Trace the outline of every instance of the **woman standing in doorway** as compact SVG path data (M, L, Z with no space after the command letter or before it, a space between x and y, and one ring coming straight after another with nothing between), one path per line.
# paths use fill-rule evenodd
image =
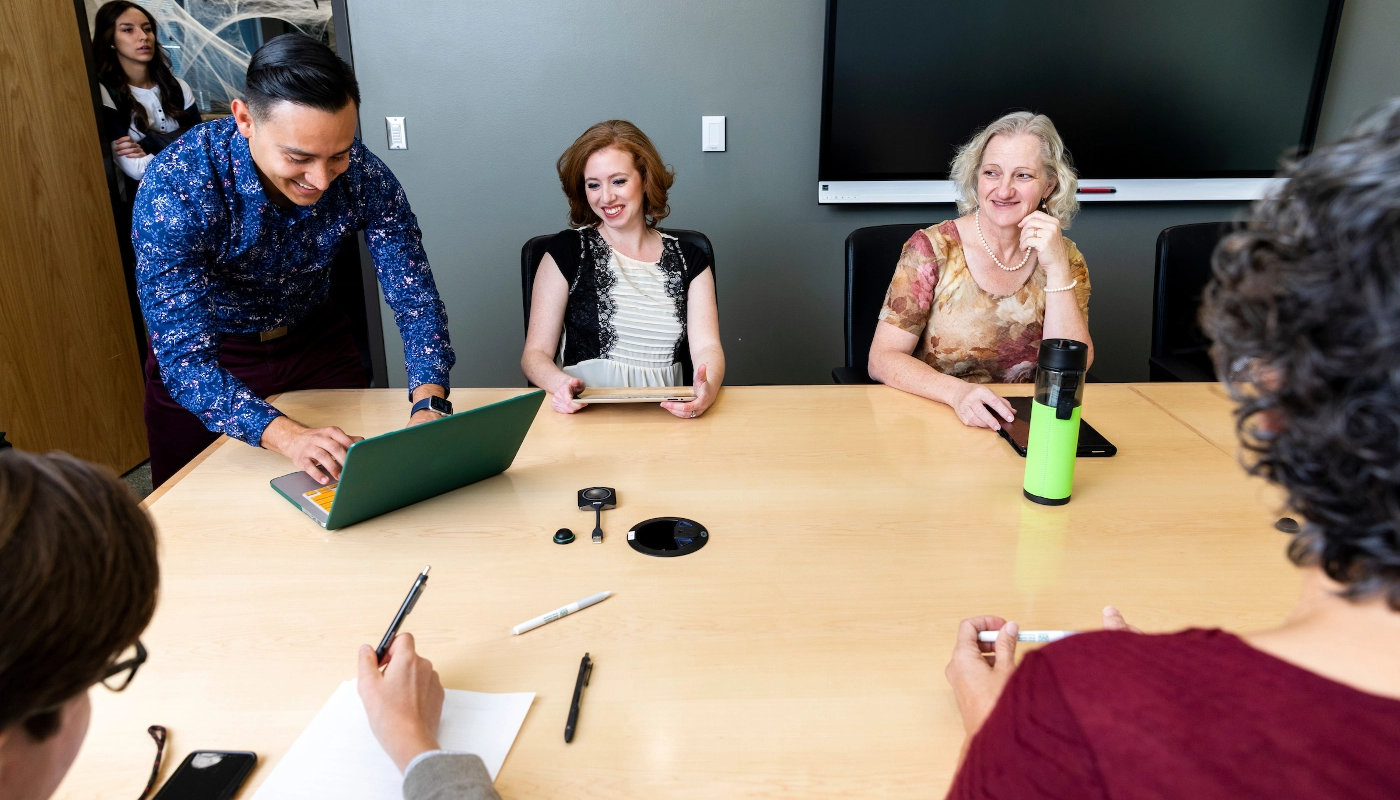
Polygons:
M103 128L118 166L133 182L139 182L154 155L201 121L190 86L172 74L169 56L157 40L158 25L154 17L142 7L126 0L115 0L102 5L96 16L94 48L104 110Z
M140 358L145 358L147 344L136 288L135 258L130 235L135 191L154 155L201 121L190 86L173 75L168 55L158 41L156 19L142 7L125 0L114 0L100 7L95 18L94 53L101 93L103 139L108 142L117 172L117 193L112 205ZM175 102L167 103L164 98L176 98Z

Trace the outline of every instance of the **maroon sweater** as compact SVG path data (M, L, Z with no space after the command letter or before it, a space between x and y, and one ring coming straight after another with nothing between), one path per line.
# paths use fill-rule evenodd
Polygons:
M970 798L1117 800L1145 798L1215 798L1393 800L1400 797L1400 701L1360 692L1263 653L1223 631L1194 629L1166 636L1103 632L1080 635L1027 654L971 747L949 794L950 800Z

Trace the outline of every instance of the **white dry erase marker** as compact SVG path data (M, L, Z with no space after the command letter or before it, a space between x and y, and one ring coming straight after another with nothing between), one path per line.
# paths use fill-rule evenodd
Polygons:
M610 596L611 591L604 591L550 612L518 625L512 628L512 634L518 635L549 623L597 603Z
M1040 643L1053 642L1076 634L1078 631L1040 631L1028 630L1019 632L1017 642ZM979 641L985 643L994 643L998 639L999 631L983 631L978 634Z

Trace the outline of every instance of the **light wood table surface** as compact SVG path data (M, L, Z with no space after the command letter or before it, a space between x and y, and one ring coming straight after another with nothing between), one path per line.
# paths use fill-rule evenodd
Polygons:
M1232 457L1237 457L1239 448L1231 402L1225 389L1217 383L1173 382L1134 384L1132 389Z
M249 797L340 682L353 676L357 645L376 643L419 569L432 564L432 582L407 625L450 689L539 693L496 783L503 798L940 798L947 789L962 740L961 725L943 671L960 618L994 612L1029 628L1092 629L1109 602L1148 631L1215 625L1243 631L1276 623L1295 602L1300 577L1284 558L1285 538L1270 527L1277 514L1229 455L1188 420L1228 420L1228 404L1206 386L1180 388L1167 403L1155 388L1090 383L1083 416L1120 448L1117 457L1079 460L1073 502L1052 509L1021 498L1022 460L991 431L963 428L949 408L881 386L732 387L703 418L681 421L654 406L608 406L565 417L543 406L511 470L494 478L338 532L324 532L267 486L290 466L278 455L226 440L149 506L161 536L163 584L159 610L144 638L152 657L125 694L94 689L95 716L85 747L58 797L133 799L144 784L154 749L144 729L157 722L171 731L170 765L193 749L252 749L263 759L241 796ZM402 425L409 413L402 390L286 394L276 405L305 423L375 435ZM713 532L709 545L687 558L653 559L628 548L624 533L638 521L658 515L691 516ZM593 484L616 487L621 503L603 515L606 543L591 544L592 514L577 510L575 492ZM573 745L562 734L579 659L586 650L597 661ZM510 626L603 589L616 593L602 604L518 637ZM452 396L459 410L509 396L521 390L458 390ZM559 547L549 537L565 525L580 534L577 543Z

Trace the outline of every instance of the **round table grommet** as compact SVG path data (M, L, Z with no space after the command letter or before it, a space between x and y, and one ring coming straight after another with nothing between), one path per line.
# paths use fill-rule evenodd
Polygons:
M656 557L676 557L688 555L704 547L710 539L708 530L699 523L686 518L674 517L659 517L646 520L633 526L627 533L628 544L639 553Z

